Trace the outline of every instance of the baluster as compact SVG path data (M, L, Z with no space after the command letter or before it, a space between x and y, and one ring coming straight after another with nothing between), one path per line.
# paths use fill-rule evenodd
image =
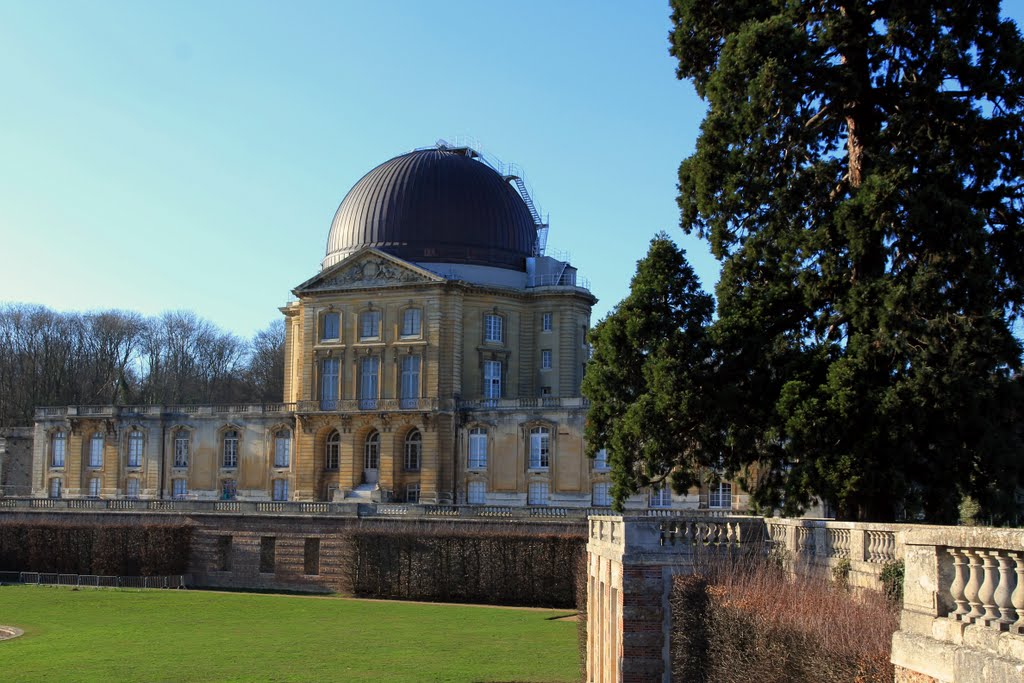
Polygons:
M1016 552L1010 552L1009 555L1015 564L1016 585L1011 595L1010 601L1016 612L1017 618L1015 622L1009 626L1009 630L1014 633L1020 633L1024 634L1024 553Z
M1001 630L1008 630L1010 626L1016 619L1016 613L1012 605L1011 599L1012 585L1015 579L1013 569L1014 563L1012 559L1003 555L997 551L990 551L992 555L998 563L998 583L993 597L1000 616L996 625Z
M726 542L730 547L734 545L736 540L735 526L733 523L725 522L726 534Z
M996 559L997 553L990 551L978 551L983 563L984 581L979 590L978 598L982 603L985 611L984 615L980 620L984 625L989 626L998 622L1000 615L994 600L997 584L999 578Z
M867 543L867 561L873 563L877 561L878 536L876 532L870 530L865 532L865 536Z
M964 591L967 582L966 577L966 571L967 559L959 549L952 548L948 548L947 551L953 558L954 570L954 579L950 587L950 594L956 606L955 611L949 614L950 619L961 620L970 612L969 603L965 596Z
M984 615L984 610L981 602L979 602L979 590L982 584L983 576L983 569L981 560L976 551L970 550L964 550L964 555L968 558L969 577L966 585L964 591L965 596L971 607L971 611L962 619L967 623L975 623L978 619Z
M884 536L885 542L885 553L884 560L888 561L895 558L895 534L892 532L885 532Z

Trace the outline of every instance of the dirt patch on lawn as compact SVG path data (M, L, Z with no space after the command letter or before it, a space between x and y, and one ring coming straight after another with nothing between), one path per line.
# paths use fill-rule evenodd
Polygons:
M0 625L0 641L11 639L23 635L23 631L21 629L11 626Z

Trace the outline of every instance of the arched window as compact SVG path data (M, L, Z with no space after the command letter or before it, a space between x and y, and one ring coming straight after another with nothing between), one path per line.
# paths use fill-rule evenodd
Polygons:
M338 470L340 461L340 435L338 431L334 430L327 436L325 451L325 469L332 470Z
M239 433L235 430L228 430L223 433L222 442L222 468L233 468L237 467L238 459Z
M51 449L51 467L64 467L65 463L66 449L66 434L62 431L58 431L52 434ZM58 481L58 491L59 493L59 478ZM60 497L59 494L53 497Z
M143 454L144 440L144 436L142 432L138 430L133 430L129 433L128 440L128 452L127 467L141 467Z
M406 437L404 451L405 457L404 462L405 470L412 471L417 471L421 468L422 445L422 436L418 429L412 429Z
M373 431L366 437L364 449L364 469L375 470L379 468L380 441L380 436L377 431Z
M283 429L275 432L274 445L274 467L290 467L290 434L289 430Z
M89 450L88 467L97 468L102 467L103 461L104 435L100 433L94 433L90 440Z

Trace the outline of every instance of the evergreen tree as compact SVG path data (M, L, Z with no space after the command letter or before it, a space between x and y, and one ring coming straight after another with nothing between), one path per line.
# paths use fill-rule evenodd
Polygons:
M815 494L835 503L841 516L873 520L920 512L933 521L955 521L959 501L969 494L997 521L1012 514L1024 453L1015 406L1021 399L1021 344L1011 331L1022 310L1024 122L1024 45L1014 23L1000 19L998 3L981 1L851 0L828 2L761 0L723 4L706 0L672 0L674 29L670 36L680 78L690 79L709 107L694 154L682 162L678 178L682 228L706 238L723 265L713 337L718 353L724 429L728 449L760 464L758 477L749 483L759 504L799 509Z
M612 469L614 506L620 510L626 497L643 487L669 481L680 492L696 482L701 466L709 463L706 431L710 422L705 411L710 390L711 360L707 331L713 309L713 299L700 289L700 283L681 250L663 232L652 240L648 254L638 262L628 296L591 331L593 354L582 384L582 394L591 401L585 431L588 453L592 457L598 449L607 448Z

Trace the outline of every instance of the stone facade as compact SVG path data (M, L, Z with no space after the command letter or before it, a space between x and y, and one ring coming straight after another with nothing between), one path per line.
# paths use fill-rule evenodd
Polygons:
M20 428L10 428L0 431L0 495L17 496L30 495L32 481L33 431L30 426Z

